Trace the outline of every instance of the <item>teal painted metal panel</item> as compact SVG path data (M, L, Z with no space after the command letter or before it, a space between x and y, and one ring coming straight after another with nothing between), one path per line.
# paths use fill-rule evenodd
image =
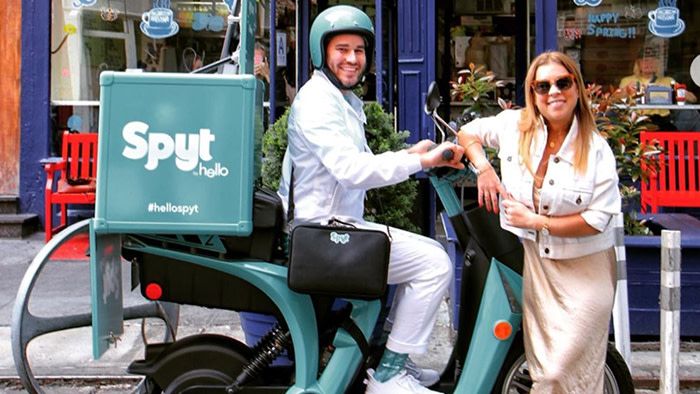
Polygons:
M91 285L92 331L93 357L98 360L123 333L123 303L121 259L121 236L117 234L95 234L94 229L94 218L90 222L90 263Z
M260 141L262 133L262 85L253 75L229 75L103 72L100 79L101 84L97 186L95 231L102 233L132 232L145 233L173 233L247 235L252 231L252 206L254 181L260 176Z
M474 331L462 374L460 377L456 394L487 393L492 389L501 366L509 350L522 318L522 278L512 270L493 258L489 271ZM513 328L513 332L507 340L498 340L493 333L494 324L499 321L509 321Z
M319 354L316 322L310 297L290 290L287 284L287 267L265 262L237 261L235 264L203 256L145 246L131 245L132 248L146 253L189 262L220 271L224 275L231 275L247 281L261 290L275 303L282 315L291 333L295 359L295 384L288 389L286 393L326 393L341 394L344 390L343 385L348 384L352 374L348 372L350 366L356 366L360 362L361 352L352 339L340 330L334 343L338 346L328 365L337 365L337 368L327 368L317 382ZM367 339L371 334L380 310L380 301L349 300L353 305L352 317Z
M319 385L326 394L343 394L350 384L353 377L353 372L357 368L362 360L362 355L357 344L353 338L343 330L339 329L333 343L335 349L331 358L322 375L319 379ZM380 301L349 300L353 307L351 316L368 341L372 334L373 329L379 315L381 307Z

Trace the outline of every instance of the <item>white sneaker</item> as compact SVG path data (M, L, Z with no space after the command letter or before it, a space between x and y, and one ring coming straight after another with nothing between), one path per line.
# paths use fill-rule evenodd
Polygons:
M420 393L427 394L440 392L430 390L424 387L412 376L407 374L405 370L403 370L398 374L387 381L382 383L374 379L374 369L367 369L368 379L364 381L367 383L365 394L403 394Z
M425 368L421 368L417 366L410 357L406 360L405 367L407 374L415 378L421 385L425 387L429 387L435 385L440 379L440 373L433 369Z

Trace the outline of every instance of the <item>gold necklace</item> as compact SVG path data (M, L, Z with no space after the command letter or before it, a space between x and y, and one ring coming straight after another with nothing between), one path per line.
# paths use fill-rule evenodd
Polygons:
M548 144L549 148L553 149L558 146L560 146L563 141L563 138L554 140L556 139L553 137L550 138Z

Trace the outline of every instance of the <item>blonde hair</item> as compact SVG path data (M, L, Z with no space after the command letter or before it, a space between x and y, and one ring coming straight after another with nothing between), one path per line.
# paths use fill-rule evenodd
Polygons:
M525 81L526 93L526 105L522 112L519 127L521 135L519 146L519 154L527 168L533 173L531 160L530 147L537 130L540 125L541 115L535 104L534 97L535 93L532 85L535 80L536 72L540 66L554 63L563 66L574 78L578 93L578 99L574 114L578 120L578 134L574 143L574 167L577 173L585 173L587 166L587 158L593 133L598 132L587 91L577 65L569 56L557 51L549 51L541 54L533 60L528 70Z

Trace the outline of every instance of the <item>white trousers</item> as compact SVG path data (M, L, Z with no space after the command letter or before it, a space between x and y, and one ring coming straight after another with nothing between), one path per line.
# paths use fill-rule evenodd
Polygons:
M391 250L388 277L388 283L397 286L389 318L392 326L386 346L389 350L399 353L424 353L427 349L429 337L435 324L440 303L453 278L452 263L444 249L437 241L417 234L395 228L389 226L389 233L391 237ZM363 227L387 231L387 226L374 223L364 222Z

